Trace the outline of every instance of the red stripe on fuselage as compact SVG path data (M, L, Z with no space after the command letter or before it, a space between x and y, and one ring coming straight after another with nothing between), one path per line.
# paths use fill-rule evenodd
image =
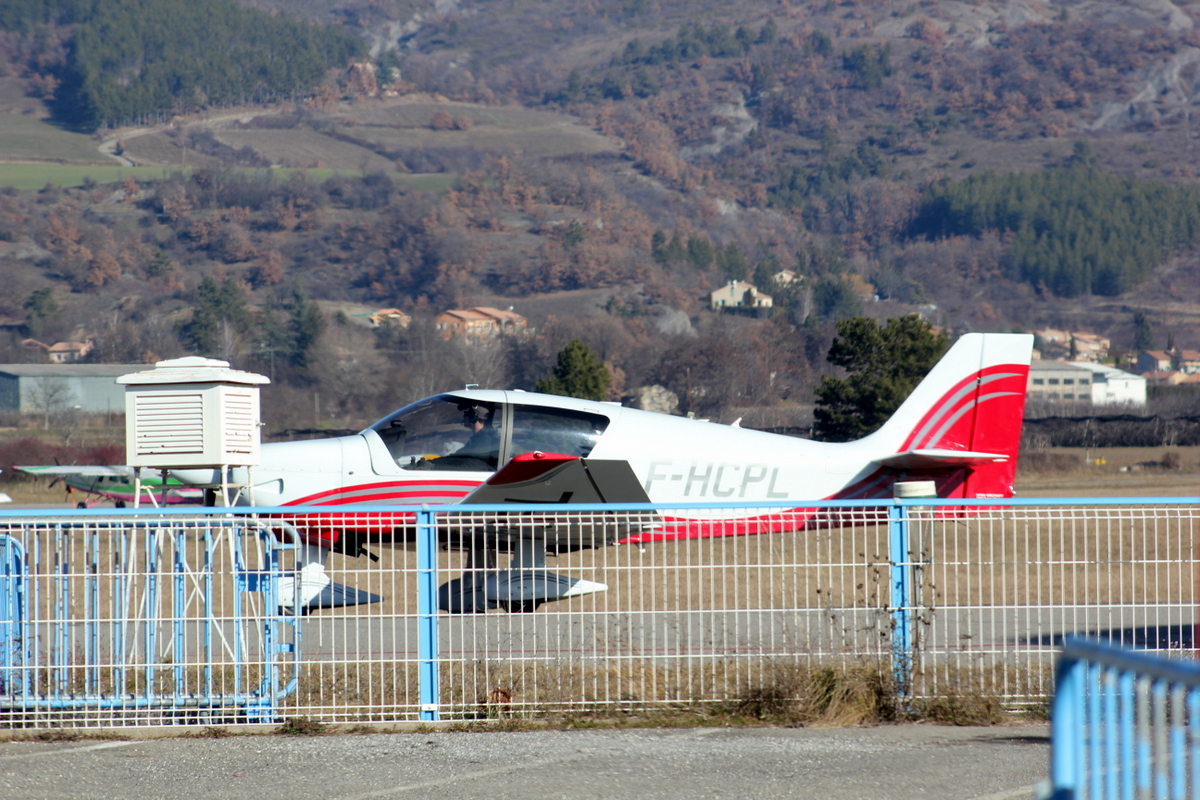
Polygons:
M427 490L423 491L386 492L358 495L326 501L315 505L330 506L379 503L390 500L397 500L422 498L458 499L466 496L470 492L443 490L445 491Z
M395 489L411 490L409 496L437 496L436 493L448 487L465 487L458 496L464 496L481 483L481 481L443 480L441 481L397 481L360 484L342 487L313 494L282 504L288 506L318 504L316 505L337 504L348 502L362 502L354 498L330 500L340 495L344 496L359 492ZM421 492L413 491L417 487L431 487L428 491Z

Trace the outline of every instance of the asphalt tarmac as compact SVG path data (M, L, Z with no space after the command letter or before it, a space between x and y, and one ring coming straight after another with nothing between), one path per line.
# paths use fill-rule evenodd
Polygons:
M844 800L1029 800L1048 771L1049 744L1046 724L981 728L902 725L851 729L672 729L403 733L293 737L262 735L209 739L82 740L73 742L14 741L0 743L0 798L7 800L50 800L118 798L125 800L268 800L272 798L342 800L397 798L452 798L466 800L559 800L693 798Z

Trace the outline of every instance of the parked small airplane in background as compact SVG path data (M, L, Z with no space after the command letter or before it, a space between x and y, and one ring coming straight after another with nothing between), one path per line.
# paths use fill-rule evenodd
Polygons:
M402 515L355 512L356 505L651 502L669 508L671 503L767 503L801 511L808 500L890 498L896 481L933 480L940 498L1004 498L1012 495L1033 336L1021 334L968 334L961 337L881 429L855 442L825 443L620 407L613 404L518 391L470 390L444 393L408 405L353 436L263 445L260 464L253 468L171 470L171 477L214 497L224 484L244 485L237 504L276 507L305 537L312 555L301 577L310 606L371 602L353 588L330 600L331 581L318 566L330 550L354 556L366 553L366 545L406 540L413 527ZM794 529L798 513L733 508L625 516L590 515L587 523L546 520L509 529L487 526L442 531L444 544L471 552L466 574L442 587L441 606L449 611L480 611L497 606L530 611L542 602L603 590L604 586L546 572L545 554L619 543ZM514 554L507 570L495 570L497 551ZM313 505L331 509L328 513L287 515L285 508L308 511Z
M76 502L76 508L89 508L106 501L112 501L118 508L134 503L135 491L135 469L127 466L71 465L67 466L18 466L14 468L32 476L52 478L51 487L62 481L69 497L76 492L84 494L87 499ZM165 497L160 475L146 474L141 483L144 502L154 505L181 504L197 505L203 503L204 493L202 489L183 484L178 479L168 478Z

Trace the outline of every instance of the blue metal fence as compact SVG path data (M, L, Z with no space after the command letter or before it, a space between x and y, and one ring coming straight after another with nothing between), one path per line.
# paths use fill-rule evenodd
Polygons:
M88 725L135 721L153 724L271 721L281 700L296 688L299 642L294 603L278 594L297 544L283 532L246 519L136 513L121 519L95 512L58 518L0 519L0 727L21 727L42 724Z
M213 710L232 710L223 723L304 716L336 722L463 718L510 709L538 713L567 709L726 701L764 682L781 665L876 667L909 699L952 693L987 694L1009 704L1042 702L1053 690L1053 656L1066 634L1084 633L1153 650L1190 655L1195 646L1198 497L1123 500L830 501L806 507L696 504L668 509L638 505L583 505L287 508L250 509L0 511L0 717L28 724L167 724L216 721ZM543 605L536 614L503 613L512 596L465 615L439 609L439 585L474 573L476 587L522 587L529 569L514 548L508 567L473 560L461 538L469 531L579 529L621 529L633 545L551 552L547 571L608 589ZM368 605L316 608L305 618L277 596L284 585L299 592L299 542L311 532L353 528L371 532L361 540L381 561L340 553L328 557L329 574L373 599ZM689 538L652 541L686 527Z
M1157 800L1185 800L1200 796L1200 664L1142 654L1125 648L1072 638L1064 645L1057 669L1057 687L1052 708L1051 796L1056 800L1153 798Z

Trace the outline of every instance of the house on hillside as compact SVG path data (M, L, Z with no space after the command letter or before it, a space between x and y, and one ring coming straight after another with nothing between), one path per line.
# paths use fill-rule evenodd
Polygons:
M93 340L89 338L86 342L58 342L52 345L48 345L33 339L26 339L21 344L28 349L41 349L45 352L50 363L59 364L75 363L81 360L91 352L94 346Z
M1043 329L1034 332L1042 358L1049 360L1057 359L1079 361L1100 362L1106 358L1111 347L1111 340L1094 333L1079 331L1075 332L1055 329Z
M403 330L407 330L411 323L411 317L398 309L392 308L380 309L368 317L371 328L391 327Z
M789 285L803 280L803 277L792 271L788 270L780 270L772 275L772 283L781 287Z
M1034 335L1037 339L1039 344L1044 347L1049 344L1067 345L1070 337L1070 332L1063 330L1047 328L1033 331Z
M1179 371L1185 374L1200 374L1200 351L1176 348L1171 350L1155 350L1145 351L1138 356L1136 364L1136 371L1143 374L1154 372Z
M742 281L730 281L724 286L708 294L710 308L717 310L727 308L770 308L773 304L773 298L759 290L752 284Z
M1074 332L1068 345L1069 350L1073 348L1075 352L1074 361L1100 362L1107 358L1111 345L1111 340L1094 333L1082 332Z
M1175 360L1175 366L1184 373L1189 375L1200 374L1200 351L1189 349L1177 349L1174 354Z
M1141 353L1138 357L1135 368L1139 374L1172 371L1173 367L1172 353L1164 350L1149 350Z
M507 311L488 307L475 307L468 309L445 310L435 318L435 328L444 339L459 338L477 341L486 341L502 335L520 335L527 332L528 324L526 319L513 311L511 306Z

